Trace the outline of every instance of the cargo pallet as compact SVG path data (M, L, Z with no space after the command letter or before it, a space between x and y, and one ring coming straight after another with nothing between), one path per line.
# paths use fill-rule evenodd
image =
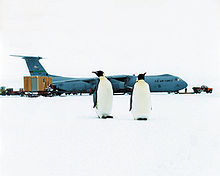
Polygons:
M24 95L22 96L31 97L37 97L42 96L46 97L61 96L63 94L69 95L72 94L76 94L72 92L61 91L55 90L57 91L34 91L24 92Z
M12 87L11 89L10 87L10 91L7 91L7 89L4 89L5 91L0 92L0 95L5 96L13 96L30 97L37 97L42 96L47 97L60 96L64 94L67 95L72 95L70 94L74 95L79 94L81 95L85 92L74 92L58 90L53 90L49 91L51 90L45 91L25 91L22 89L18 91L13 91ZM91 96L91 93L90 94Z

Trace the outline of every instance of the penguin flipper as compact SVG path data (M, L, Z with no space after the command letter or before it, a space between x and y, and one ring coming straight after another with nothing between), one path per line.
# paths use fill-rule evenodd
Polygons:
M133 90L132 88L130 99L130 107L129 111L133 110L132 109L132 98L133 94Z
M96 88L93 94L93 101L94 105L93 108L95 108L97 104L97 88Z
M93 101L94 105L93 108L95 108L97 104L97 93L98 85L100 80L98 80L98 81L95 88L93 95Z

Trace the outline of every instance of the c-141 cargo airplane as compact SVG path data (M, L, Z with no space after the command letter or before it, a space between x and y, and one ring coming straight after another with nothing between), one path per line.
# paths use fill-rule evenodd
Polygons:
M9 56L20 57L25 60L31 76L48 76L52 77L53 86L58 90L66 92L77 93L91 93L93 92L98 81L98 78L74 78L58 76L52 75L47 73L46 71L39 61L42 57L29 56L11 55ZM168 74L162 74L164 75L159 75L145 76L145 81L149 84L151 93L152 92L167 92L169 93L174 92L178 92L178 91L187 87L187 83L179 77ZM130 92L132 88L136 81L137 76L133 75L116 75L112 76L107 76L108 80L109 79L112 84L114 93L125 93Z

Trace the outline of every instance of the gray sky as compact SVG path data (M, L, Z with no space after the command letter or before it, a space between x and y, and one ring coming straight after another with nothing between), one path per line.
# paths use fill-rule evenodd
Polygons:
M105 71L106 75L121 74L136 74L147 71L148 75L170 73L181 77L191 85L197 85L206 84L210 86L219 86L220 60L220 0L214 0L104 0L83 0L79 1L69 0L15 0L11 1L5 0L0 0L0 42L0 54L1 58L0 71L0 85L5 85L11 87L23 87L23 76L30 75L23 59L13 58L8 55L12 54L37 55L48 58L40 61L49 73L64 76L79 77L92 77L91 71L101 69Z

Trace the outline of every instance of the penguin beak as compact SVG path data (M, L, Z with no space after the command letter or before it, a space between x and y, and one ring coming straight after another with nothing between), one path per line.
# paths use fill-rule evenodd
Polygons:
M96 71L91 72L97 75L95 76L98 76L98 72Z

